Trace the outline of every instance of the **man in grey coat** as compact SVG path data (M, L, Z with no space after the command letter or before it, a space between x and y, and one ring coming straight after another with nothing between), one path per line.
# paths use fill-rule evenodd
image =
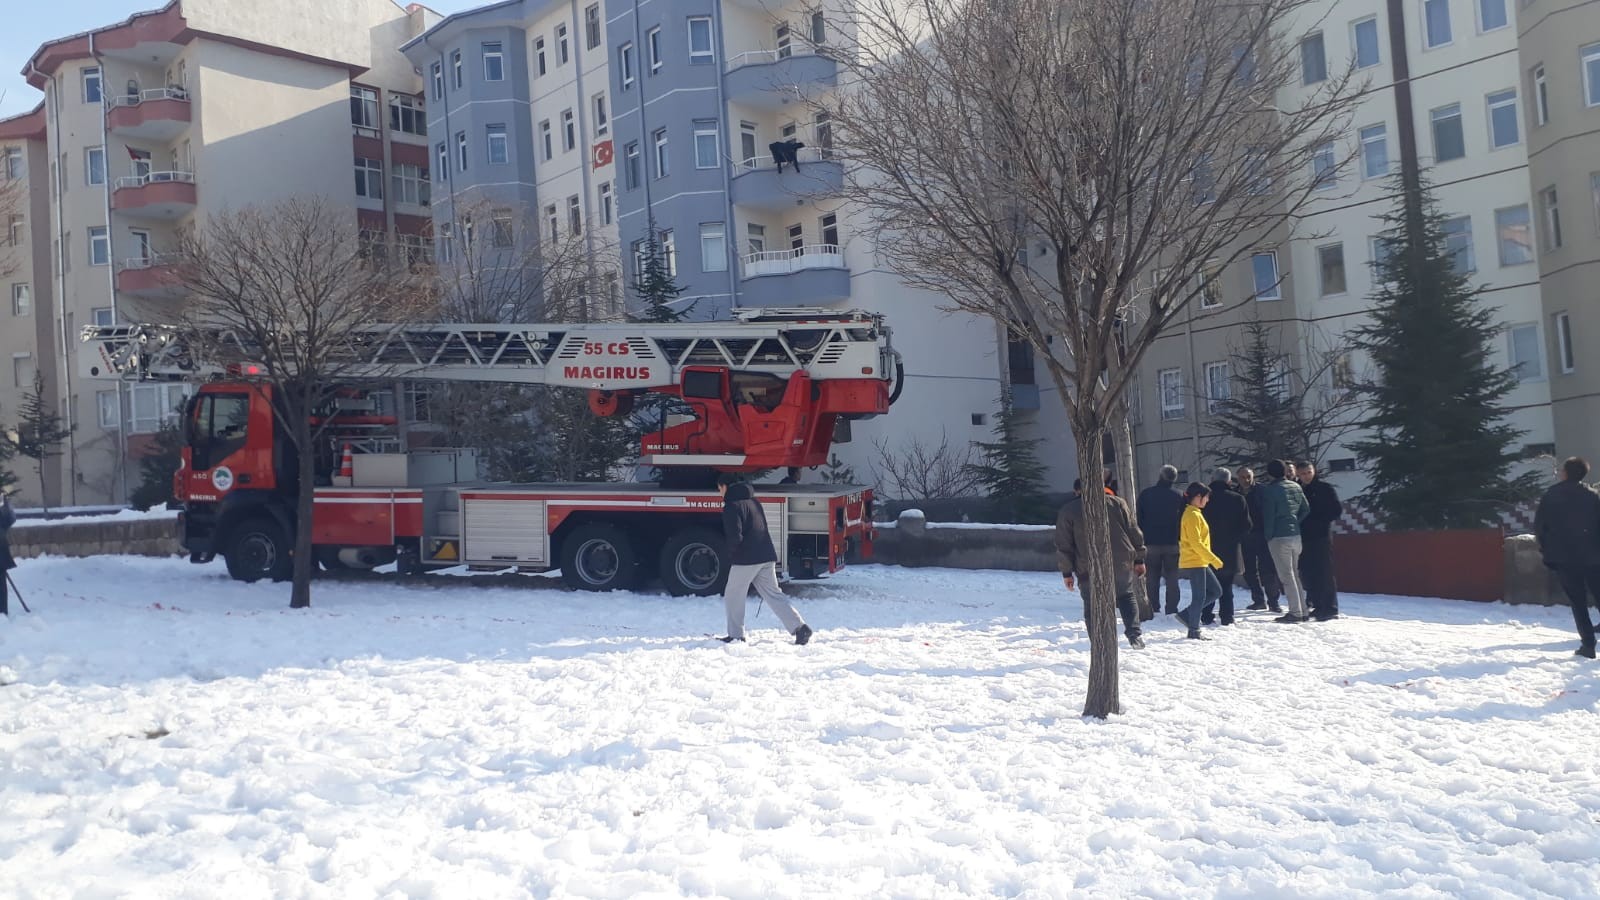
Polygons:
M1271 460L1267 466L1269 480L1257 488L1262 493L1263 532L1289 608L1285 614L1273 620L1279 623L1300 623L1309 620L1298 564L1302 549L1301 527L1311 511L1300 485L1294 480L1293 465L1280 460Z
M1132 593L1132 577L1144 575L1146 546L1142 532L1135 523L1126 502L1106 488L1105 495L1110 525L1115 584L1115 604L1123 621L1125 633L1130 647L1141 650L1144 646L1141 624ZM1087 575L1088 540L1085 531L1084 502L1081 479L1074 483L1074 494L1059 511L1054 538L1058 555L1058 564L1068 590L1080 589L1086 625L1092 635L1092 608Z

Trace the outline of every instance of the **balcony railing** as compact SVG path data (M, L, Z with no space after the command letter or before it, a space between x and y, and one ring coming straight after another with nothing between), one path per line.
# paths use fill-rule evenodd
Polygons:
M819 52L808 45L795 44L788 48L779 50L757 50L740 53L728 59L725 70L730 72L746 66L775 63L785 59L801 57L826 56L825 52Z
M172 266L179 262L179 255L170 253L154 253L143 256L128 258L121 261L117 266L117 271L144 270Z
M195 180L194 172L174 171L154 171L141 175L123 176L116 179L114 189L139 188L150 184L167 183L184 183L193 184Z
M186 89L175 87L168 87L141 91L137 94L128 94L106 98L106 105L110 108L139 106L143 102L163 100L190 101Z
M826 161L838 161L841 157L840 152L834 148L826 147L803 147L797 153L797 158L800 163L814 163ZM776 168L776 162L772 156L758 156L734 163L735 176L748 172L760 171L765 168Z
M745 277L786 274L809 269L845 269L845 262L839 244L817 244L788 249L758 252L745 255L742 260Z

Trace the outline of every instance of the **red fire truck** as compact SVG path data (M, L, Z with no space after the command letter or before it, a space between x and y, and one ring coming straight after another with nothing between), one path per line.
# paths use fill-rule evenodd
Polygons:
M740 311L732 322L375 326L350 336L343 352L352 383L323 415L330 417L318 450L312 538L318 561L326 568L371 568L393 562L404 573L464 564L540 571L559 567L567 584L586 590L627 589L655 576L674 595L719 592L726 573L718 496L705 473L796 470L825 463L839 422L885 414L899 392L902 368L882 315L860 311L769 309ZM175 481L183 544L197 564L222 556L232 577L246 581L288 578L295 528L296 455L272 409L272 387L251 376L260 354L233 334L216 332L192 341L193 333L158 324L86 328L90 377L199 382L183 416L185 444ZM475 449L407 448L399 418L378 405L379 384L400 381L541 384L585 389L595 415L626 415L645 392L675 397L690 412L644 436L638 464L666 474L659 483L509 484L479 481ZM871 556L872 491L860 487L782 483L756 487L788 576L819 577L838 570L852 553Z

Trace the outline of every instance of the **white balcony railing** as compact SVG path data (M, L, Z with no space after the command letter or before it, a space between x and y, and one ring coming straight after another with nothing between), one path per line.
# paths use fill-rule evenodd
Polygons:
M156 171L139 175L123 176L116 179L115 189L136 188L157 183L194 183L195 177L194 172L174 171Z
M728 59L725 71L730 72L746 66L768 64L778 62L784 59L799 57L825 56L825 54L807 45L795 44L788 48L779 50L756 50L743 52Z
M797 159L801 164L836 160L840 158L840 152L834 148L818 147L803 147L797 153ZM734 176L750 172L754 172L766 168L777 168L772 156L757 156L734 163Z
M130 107L137 106L144 102L162 100L176 100L186 102L190 101L186 89L175 87L168 87L141 91L137 94L131 94L109 97L106 102L108 107Z
M121 261L117 267L118 271L140 270L173 265L178 262L178 255L169 253L165 254L157 253L152 253L144 256L128 258Z
M745 255L742 260L745 277L785 274L811 269L844 269L845 264L841 249L837 244L817 244L788 249L759 252Z

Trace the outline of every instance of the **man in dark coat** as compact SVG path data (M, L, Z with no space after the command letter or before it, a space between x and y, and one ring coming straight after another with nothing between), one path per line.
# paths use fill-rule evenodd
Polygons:
M0 487L0 615L9 615L8 602L9 583L7 573L17 566L12 556L9 543L9 532L16 520L16 516L4 489Z
M1251 522L1250 529L1243 539L1242 552L1245 580L1251 591L1252 601L1248 609L1281 612L1279 598L1282 588L1268 549L1264 532L1264 517L1261 505L1263 496L1252 469L1246 467L1239 470L1238 479L1241 490L1246 499L1247 511Z
M796 644L807 644L813 633L781 591L776 578L777 553L769 532L764 511L750 483L731 477L719 479L718 488L724 499L722 518L728 553L729 573L724 596L728 628L724 642L745 641L744 623L747 597L752 586L794 637Z
M1591 595L1600 604L1600 497L1583 480L1589 474L1589 465L1583 458L1573 457L1562 463L1564 479L1546 492L1537 509L1534 529L1545 565L1556 572L1568 597L1581 642L1577 654L1591 659L1596 657L1596 629L1588 610Z
M1245 498L1232 484L1232 473L1226 468L1219 468L1213 474L1210 499L1201 512L1210 530L1212 552L1223 561L1223 566L1215 573L1222 590L1217 614L1208 609L1204 611L1203 620L1208 625L1219 617L1223 626L1232 625L1234 617L1233 583L1238 571L1241 543L1250 532L1251 522Z
M1299 566L1311 618L1319 622L1325 622L1339 617L1337 592L1331 541L1331 524L1342 517L1343 509L1339 496L1331 484L1319 478L1314 463L1308 460L1299 463L1296 472L1311 511L1302 525L1302 551Z
M1125 633L1130 647L1141 650L1144 646L1141 624L1132 593L1132 577L1145 574L1145 540L1125 501L1106 488L1105 497L1109 519L1115 582L1115 605L1123 621ZM1058 555L1058 564L1068 590L1079 589L1082 598L1086 628L1093 634L1092 609L1088 580L1088 548L1081 478L1074 483L1074 494L1059 511L1054 538Z
M1184 502L1174 485L1177 479L1177 469L1170 464L1161 468L1157 483L1141 492L1137 499L1137 524L1144 535L1148 546L1146 557L1147 568L1146 579L1147 593L1152 610L1162 609L1160 588L1164 580L1167 590L1165 609L1166 614L1176 614L1179 604L1178 570L1179 556L1179 528Z

